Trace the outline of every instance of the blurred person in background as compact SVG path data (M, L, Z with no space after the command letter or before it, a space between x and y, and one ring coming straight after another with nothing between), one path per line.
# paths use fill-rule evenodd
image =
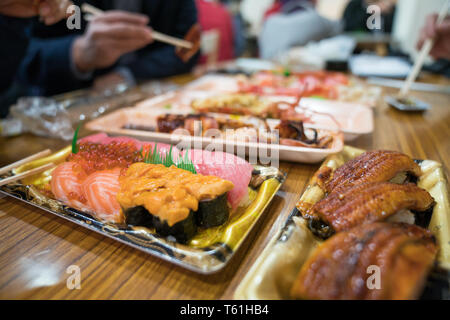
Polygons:
M437 14L433 14L428 16L425 26L422 28L420 37L417 46L420 51L426 39L430 38L434 39L434 44L430 52L431 56L436 59L443 59L450 60L450 17L445 18L441 25L437 25L436 23L438 15Z
M64 22L48 27L34 24L31 33L33 37L21 68L19 78L28 88L28 95L52 95L95 85L101 88L123 82L133 85L138 81L165 77L188 72L195 64L198 54L184 62L178 55L173 46L152 40L152 29L179 38L184 38L190 29L197 24L197 12L194 0L98 0L86 1L74 0L75 4L81 6L82 3L88 3L106 12L93 18L89 23L82 21L81 30L69 30Z
M226 6L232 17L233 25L234 50L234 57L238 57L242 55L246 48L246 30L245 23L242 16L240 12L240 6L241 2L236 0L220 0L220 2Z
M396 5L396 0L351 0L344 10L343 19L344 31L351 32L377 32L391 33L392 31ZM366 12L369 5L376 5L380 8L381 16L381 30L370 30L367 26L367 21L372 14Z
M1 73L0 78L0 117L4 117L8 114L9 97L14 95L17 90L13 84L18 69L28 47L29 41L28 32L31 22L30 18L39 15L41 21L48 25L52 24L66 17L66 11L71 2L66 0L46 0L37 2L33 0L2 0L0 3L0 66Z
M217 62L234 59L234 32L232 16L228 11L226 7L217 0L196 0L196 5L197 5L199 21L202 31L216 30L219 34L218 57ZM202 57L201 62L205 62L205 57Z
M316 0L278 0L265 14L266 19L259 37L260 56L264 59L272 59L285 52L292 47L305 45L311 41L318 41L322 39L334 36L340 33L342 28L339 21L332 21L320 15L315 9Z
M432 65L427 67L428 71L442 74L450 78L450 17L445 18L441 25L436 24L438 14L432 14L427 17L426 22L421 31L417 45L417 49L420 50L427 39L430 38L434 39L434 44L429 54L436 60Z

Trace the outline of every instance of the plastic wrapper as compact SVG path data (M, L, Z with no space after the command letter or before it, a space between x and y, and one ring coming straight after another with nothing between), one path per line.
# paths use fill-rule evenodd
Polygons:
M15 106L11 107L9 118L0 123L0 135L6 136L10 136L28 132L41 136L70 140L73 136L75 127L82 121L95 119L105 113L119 108L128 106L147 98L158 95L177 89L178 86L170 82L152 81L134 88L124 83L105 88L100 91L93 89L85 89L61 94L52 98L38 97L34 97L20 98Z
M15 136L21 134L23 131L23 126L21 121L17 119L2 119L4 120L0 120L0 136L8 137L11 136Z
M151 81L134 88L130 88L127 84L123 83L117 85L100 91L92 89L87 89L65 93L54 98L61 102L66 109L73 124L79 123L79 121L92 120L106 113L123 107L127 107L141 100L168 92L179 88L171 82Z
M40 136L56 138L60 138L65 140L69 140L73 137L74 131L68 113L61 103L58 103L52 99L40 97L30 97L28 98L20 98L15 106L13 106L10 111L10 116L15 119L21 121L22 125L22 132L29 132Z

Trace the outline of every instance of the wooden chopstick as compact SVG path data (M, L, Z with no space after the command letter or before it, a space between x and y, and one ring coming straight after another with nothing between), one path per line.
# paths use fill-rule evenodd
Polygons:
M24 164L37 159L41 158L50 154L52 152L48 149L45 150L40 152L23 159L6 166L2 168L0 168L0 174L3 174L8 172Z
M104 13L104 11L95 7L96 6L91 5L87 3L83 3L81 6L82 11L86 13L89 13L95 15L99 15Z
M191 42L173 37L167 35L153 30L152 32L152 36L155 40L169 44L173 45L177 47L182 47L188 49L190 49L194 46Z
M153 30L152 35L153 39L162 42L176 46L185 48L190 49L194 46L193 45L192 43L183 39L176 38ZM104 13L105 12L89 4L85 3L83 4L82 4L81 8L83 12L91 14L92 16L89 16L88 20L91 20L93 16L99 15Z
M49 163L42 166L32 169L16 175L0 180L0 186L6 185L6 184L20 180L28 177L45 171L55 166L53 163Z
M418 57L415 62L413 67L399 93L399 98L405 98L409 91L411 86L415 81L424 63L426 58L430 52L434 44L434 39L428 38L423 45ZM447 0L444 4L440 12L437 20L435 25L440 25L446 17L449 8L450 0Z

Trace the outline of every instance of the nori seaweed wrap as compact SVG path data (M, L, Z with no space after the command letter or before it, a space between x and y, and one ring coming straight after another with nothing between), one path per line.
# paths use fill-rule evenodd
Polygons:
M155 229L158 234L164 237L169 235L174 236L177 242L185 244L197 233L197 227L195 219L195 214L191 210L187 218L174 224L172 227L168 225L167 221L161 221L158 216L153 216L153 220L152 222Z
M138 206L131 208L124 210L123 209L126 224L134 226L142 226L150 228L154 227L153 226L153 215L149 213L147 209L144 208L146 207L141 206Z
M180 243L187 243L192 237L196 235L198 226L206 228L217 226L222 224L228 219L229 211L227 200L227 192L233 189L234 185L231 181L225 180L215 176L198 175L186 169L179 168L173 165L169 167L162 164L134 163L127 170L126 174L120 180L121 188L117 196L118 203L124 208L130 208L124 211L125 218L128 225L151 227L155 229L156 233L162 237L172 236Z
M219 226L223 224L228 220L229 216L229 209L227 199L227 192L216 198L209 200L204 200L199 202L198 210L196 213L196 217L197 225L204 228L209 228Z

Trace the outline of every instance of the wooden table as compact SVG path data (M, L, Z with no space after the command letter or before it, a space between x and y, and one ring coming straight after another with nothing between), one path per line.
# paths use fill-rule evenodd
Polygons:
M253 231L225 269L214 275L206 276L188 271L97 234L21 202L7 197L0 199L0 298L52 299L231 299L234 291L255 260L286 219L318 165L305 165L290 163L281 163L280 168L289 175L287 180L278 194ZM431 103L433 109L422 114L403 113L382 104L375 109L375 133L358 138L351 145L367 149L388 149L399 150L419 159L432 159L442 163L446 172L450 172L450 96L441 94L415 92L414 96ZM0 165L4 165L49 147L55 150L67 144L57 140L40 138L28 135L0 140ZM69 275L66 271L70 265L79 265L81 272L81 290L69 290L66 285ZM449 85L449 80L434 78L429 82L438 82ZM384 89L389 95L396 92L392 89ZM184 82L186 77L177 79Z

